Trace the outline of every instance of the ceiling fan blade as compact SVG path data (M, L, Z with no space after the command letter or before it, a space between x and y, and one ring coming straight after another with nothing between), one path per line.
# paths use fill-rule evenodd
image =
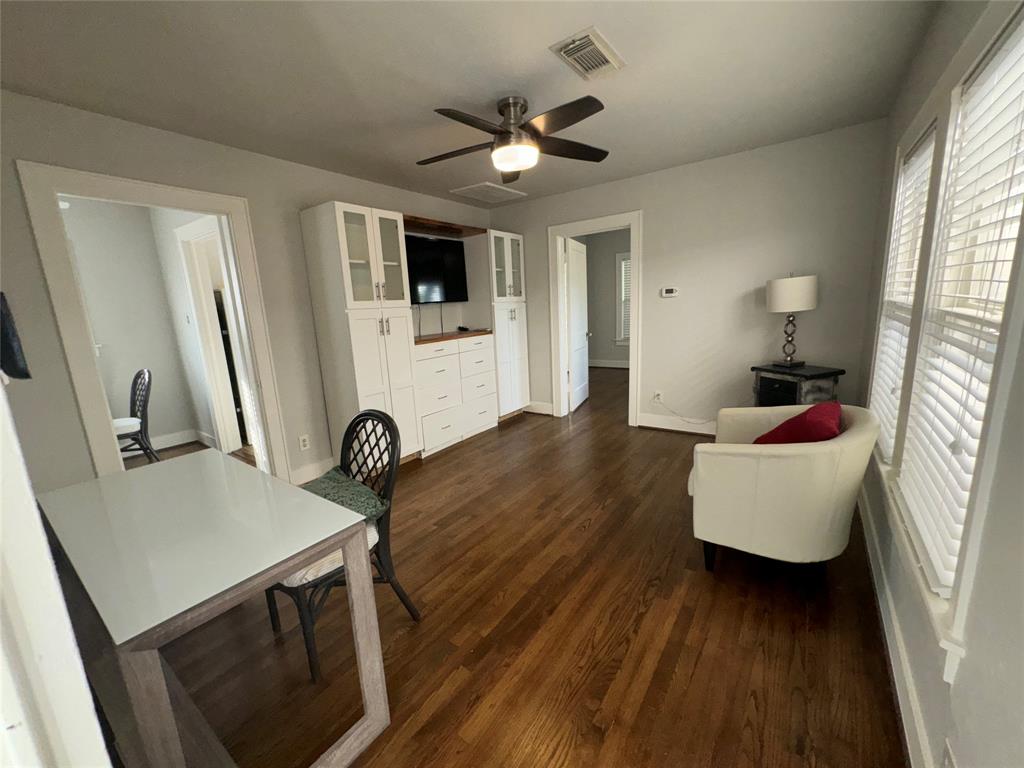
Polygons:
M600 162L608 156L608 151L585 144L552 136L541 136L536 139L540 152L544 154L592 162Z
M490 149L492 145L491 141L480 144L466 147L448 152L442 154L418 161L416 165L425 165L460 156L468 154L485 149Z
M495 135L504 135L509 132L500 126L475 116L458 110L445 108L438 108L435 112L450 119L457 121L474 128Z
M537 136L546 136L571 126L603 110L604 106L598 99L592 96L586 96L552 109L535 117L528 121L522 126Z
M503 184L508 184L516 181L520 178L521 172L517 171L512 172L501 172L501 178Z

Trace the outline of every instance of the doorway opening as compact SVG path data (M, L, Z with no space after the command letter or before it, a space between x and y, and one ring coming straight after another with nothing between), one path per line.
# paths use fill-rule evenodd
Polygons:
M639 385L639 289L642 236L642 213L638 211L549 227L549 255L552 291L552 360L553 412L557 417L571 414L590 397L590 369L610 369L601 373L604 380L620 374L628 378L629 400L626 417L631 426L637 426L637 393Z
M84 306L114 434L126 469L209 447L228 453L255 466L260 429L251 427L259 416L252 406L251 385L235 364L243 339L234 302L225 298L228 267L222 217L205 213L70 196L59 194L58 203Z

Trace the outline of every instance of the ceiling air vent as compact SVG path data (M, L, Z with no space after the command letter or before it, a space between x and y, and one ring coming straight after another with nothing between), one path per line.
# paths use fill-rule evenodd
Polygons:
M594 79L620 69L626 64L622 58L596 28L591 27L549 48L576 73L586 80Z
M451 193L459 195L487 203L498 203L511 201L527 196L527 193L512 189L507 186L501 185L491 182L484 182L450 190Z

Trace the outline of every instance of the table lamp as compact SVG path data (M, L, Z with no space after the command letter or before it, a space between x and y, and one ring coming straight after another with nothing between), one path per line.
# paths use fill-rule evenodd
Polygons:
M817 276L812 275L777 279L768 281L766 285L766 298L768 311L774 313L786 313L784 329L783 359L774 361L775 365L792 368L803 366L804 362L795 359L796 350L795 339L796 326L794 313L815 309L817 305Z

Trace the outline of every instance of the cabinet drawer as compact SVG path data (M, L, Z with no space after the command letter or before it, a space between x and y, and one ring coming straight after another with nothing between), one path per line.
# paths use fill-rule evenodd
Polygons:
M482 335L459 340L459 352L468 352L483 349L489 349L493 348L493 335Z
M459 406L422 417L424 450L429 451L441 445L460 439L462 435L461 419L463 408Z
M414 345L415 357L418 360L422 360L456 354L460 351L456 339L428 344L420 344Z
M457 379L451 382L429 387L416 387L416 404L418 413L422 416L434 413L460 404L464 401L460 381Z
M462 379L462 399L467 402L473 399L496 393L497 389L496 384L496 379L494 371L487 371L481 373L472 375Z
M453 355L444 357L416 361L415 376L416 388L428 388L446 386L454 386L458 391L458 386L461 376L458 356Z
M463 379L479 373L494 370L495 366L493 349L489 347L487 348L460 353L460 357L461 375Z
M498 415L498 406L496 394L492 394L487 396L466 402L463 406L462 428L464 433L469 434L497 425Z

